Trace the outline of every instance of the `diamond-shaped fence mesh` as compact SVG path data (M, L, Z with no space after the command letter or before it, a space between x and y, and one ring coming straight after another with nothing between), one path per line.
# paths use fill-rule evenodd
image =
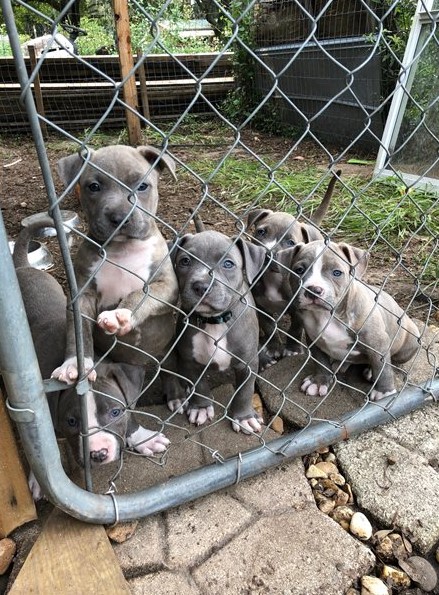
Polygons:
M183 502L255 474L286 456L298 456L399 416L436 398L438 297L437 276L439 206L433 183L437 174L437 59L436 5L419 4L419 39L407 65L402 61L416 7L408 2L258 0L253 2L113 2L67 3L61 12L44 13L47 4L2 1L4 24L0 45L0 124L5 142L2 199L6 231L12 241L25 226L23 215L36 215L31 236L50 249L56 266L51 273L67 296L67 316L54 317L66 304L41 271L30 273L16 254L15 263L32 336L16 329L26 325L13 269L5 253L1 303L10 316L0 342L0 352L10 414L17 422L27 457L44 493L75 516L100 522L136 517ZM75 487L52 461L56 438L47 419L46 393L56 434L67 442L78 466L68 470L87 491ZM48 236L47 210L53 217L59 241ZM391 105L396 95L403 94L395 117ZM44 391L31 343L36 347Z

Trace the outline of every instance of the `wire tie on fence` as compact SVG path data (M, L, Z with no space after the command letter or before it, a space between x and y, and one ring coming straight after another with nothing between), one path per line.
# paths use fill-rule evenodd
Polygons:
M237 474L235 484L236 486L240 481L241 477L241 473L242 455L240 451L237 456Z
M9 398L6 398L5 403L11 417L14 421L19 422L30 422L34 420L35 416L35 411L31 409L27 408L22 408L24 409L13 407L10 403Z
M217 462L224 463L224 458L217 449L211 453L212 458L216 460Z
M115 511L115 521L110 525L109 526L110 528L116 526L119 522L120 518L119 515L119 511L117 501L113 489L110 489L107 493L112 499Z

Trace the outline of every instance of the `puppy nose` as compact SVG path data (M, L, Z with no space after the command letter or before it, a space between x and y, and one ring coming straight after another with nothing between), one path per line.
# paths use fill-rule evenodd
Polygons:
M90 457L92 461L101 463L101 462L105 461L108 456L108 449L104 448L101 448L103 449L92 451L90 453Z
M127 213L111 213L109 217L111 223L116 227L120 226L122 223L122 227L123 226L127 225L129 217L127 217Z
M211 289L210 283L201 281L196 281L192 284L192 288L194 292L197 296L201 297L206 294L210 293Z
M311 285L305 288L305 293L307 297L313 297L317 296L321 297L324 293L324 289L319 286Z

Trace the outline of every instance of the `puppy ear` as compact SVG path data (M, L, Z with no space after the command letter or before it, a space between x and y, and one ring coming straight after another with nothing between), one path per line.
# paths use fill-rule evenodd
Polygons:
M185 243L187 243L188 239L192 238L193 234L188 233L180 237L178 237L173 241L168 243L168 247L172 263L174 265L179 248L183 248Z
M367 268L368 263L369 259L369 254L364 250L360 248L350 245L346 243L339 243L338 246L343 256L353 268L357 278L361 278L364 274Z
M241 238L238 238L235 244L240 251L244 262L244 268L247 281L250 286L261 271L265 262L267 251L261 246L256 245Z
M84 165L86 158L93 155L94 151L93 149L83 150L82 154L79 152L69 156L60 159L57 164L58 173L65 187L68 187L79 173Z
M270 264L269 269L278 272L283 272L287 269L292 270L293 264L297 257L301 249L306 243L299 243L295 245L295 246L281 250L275 253L273 260Z
M267 216L273 213L273 211L268 209L254 209L248 213L246 227L247 229L254 226L255 225L262 219Z
M106 373L108 376L112 377L119 387L126 400L127 404L131 405L136 402L140 395L145 377L145 368L142 366L124 363L107 363L108 367Z
M307 224L301 224L301 232L303 243L309 243L316 240L321 240L321 235L317 228L311 225Z
M162 154L161 150L149 145L146 145L137 147L137 151L148 161L154 163L156 162L158 157L160 157L159 161L157 162L156 167L161 171L167 167L175 181L176 179L176 166L175 162L173 158L166 154Z

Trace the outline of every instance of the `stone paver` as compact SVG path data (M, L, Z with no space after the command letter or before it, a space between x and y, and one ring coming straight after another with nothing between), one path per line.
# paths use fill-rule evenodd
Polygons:
M168 552L167 563L170 568L191 567L209 555L214 550L220 547L249 523L251 518L251 513L230 496L221 492L216 494L199 499L194 503L188 504L169 511L166 516L168 541L167 542Z
M346 533L340 526L321 513L312 505L303 510L263 517L258 520L194 571L193 576L203 593L237 595L243 593L288 593L292 595L339 595L347 590L356 578L368 572L374 564L374 556L369 549Z
M353 487L359 506L379 520L381 528L399 527L406 533L423 553L427 553L439 539L439 517L438 513L439 497L439 474L422 455L410 451L385 435L384 431L374 430L350 439L335 446L335 452L344 474ZM418 431L422 437L423 430L418 426ZM437 418L433 417L438 428Z
M137 577L129 581L129 586L133 595L201 595L199 589L194 585L192 580L182 573L173 573L165 571Z

